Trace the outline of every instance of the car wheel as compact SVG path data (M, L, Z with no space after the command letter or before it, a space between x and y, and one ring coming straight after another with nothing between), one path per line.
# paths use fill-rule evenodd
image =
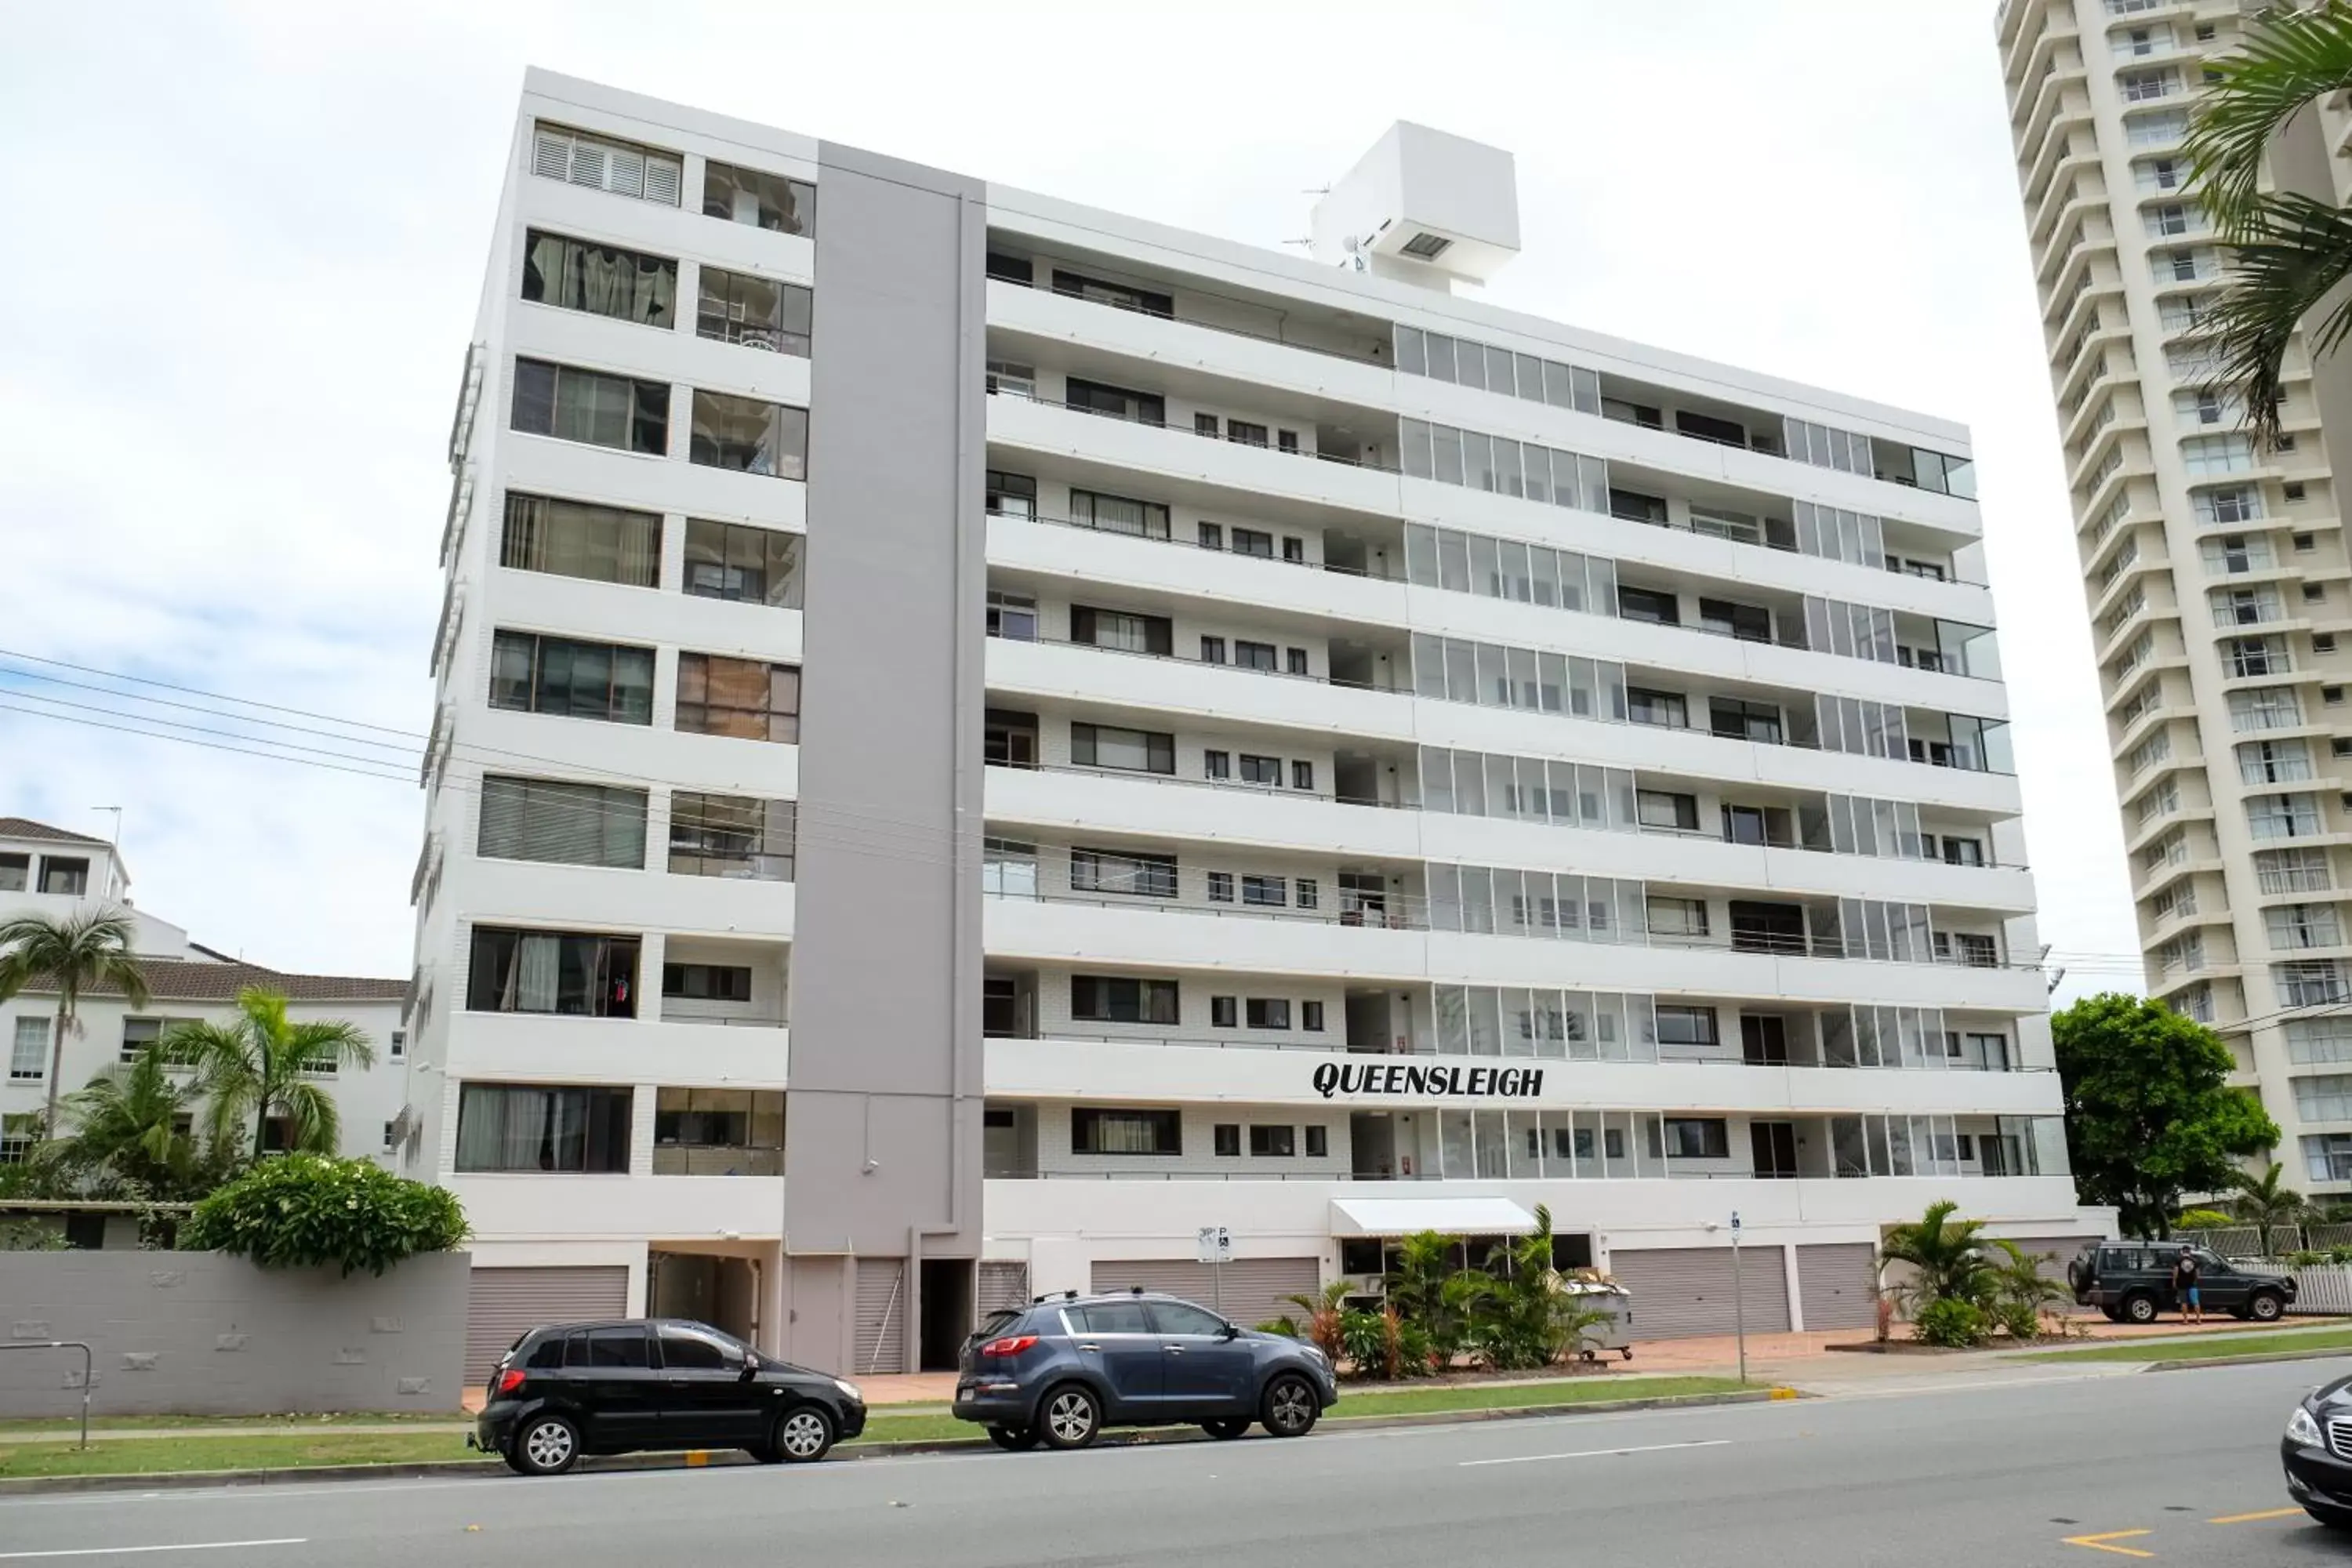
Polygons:
M2098 1310L2106 1320L2112 1322L2119 1322L2123 1321L2122 1310L2117 1306L2110 1303L2101 1305Z
M2263 1291L2253 1295L2248 1302L2247 1312L2253 1320L2263 1322L2275 1322L2284 1313L2284 1304L2283 1299L2274 1292Z
M1040 1408L1039 1435L1046 1446L1064 1450L1082 1448L1091 1444L1098 1434L1102 1417L1101 1403L1092 1392L1082 1384L1066 1384L1049 1390Z
M1320 1403L1315 1391L1304 1377L1295 1373L1283 1373L1275 1378L1265 1390L1261 1404L1261 1421L1269 1433L1278 1437L1303 1436L1312 1430L1319 1416Z
M519 1426L508 1456L509 1464L521 1474L538 1476L561 1474L572 1468L581 1455L577 1428L564 1416L541 1414Z
M2124 1320L2136 1324L2150 1324L2156 1322L2160 1312L2155 1297L2146 1292L2136 1292L2125 1300L2121 1309Z
M1250 1424L1249 1417L1244 1416L1221 1418L1202 1423L1202 1430L1214 1439L1224 1440L1238 1438L1245 1433Z
M1040 1442L1040 1436L1034 1428L992 1426L987 1428L989 1437L998 1447L1013 1452L1024 1452L1034 1449Z
M823 1458L835 1441L834 1423L822 1406L813 1404L797 1406L778 1418L771 1446L789 1463L808 1463Z

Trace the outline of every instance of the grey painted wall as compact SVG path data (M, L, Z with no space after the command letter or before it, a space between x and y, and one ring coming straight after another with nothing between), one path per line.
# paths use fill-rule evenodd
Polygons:
M784 1229L789 1254L975 1258L980 1237L981 1112L979 1012L984 540L982 532L985 190L976 181L827 143L820 156L808 479L808 542L798 850ZM833 1315L798 1300L791 1311L822 1339L834 1339ZM798 1271L788 1294L800 1298L855 1271Z
M223 1253L110 1251L0 1252L0 1347L53 1339L88 1341L93 1347L92 1415L457 1410L461 1402L469 1257L455 1252L412 1258L379 1278L362 1273L345 1279L334 1269L267 1270ZM77 1352L0 1348L0 1418L76 1415L80 1407L81 1358Z

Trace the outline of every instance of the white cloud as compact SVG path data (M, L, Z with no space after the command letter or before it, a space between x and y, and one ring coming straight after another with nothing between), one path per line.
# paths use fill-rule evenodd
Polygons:
M1973 426L2046 940L2076 958L2069 985L2137 985L2137 948L1987 5L1953 2L1555 4L1393 8L1212 5L1150 15L1098 5L275 6L20 9L0 70L0 196L21 270L0 303L0 645L421 731L446 473L438 462L524 64L548 68L1266 246L1304 234L1308 200L1394 118L1414 118L1515 151L1527 250L1491 290L1496 302L1959 419ZM89 805L120 803L142 903L267 963L389 973L406 971L418 798L401 787L0 714L0 808L89 827Z

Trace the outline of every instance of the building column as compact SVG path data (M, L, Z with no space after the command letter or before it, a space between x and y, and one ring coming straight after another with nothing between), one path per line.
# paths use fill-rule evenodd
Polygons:
M1787 1295L1790 1322L1793 1331L1805 1331L1806 1326L1803 1316L1798 1245L1792 1242L1782 1246L1785 1288Z

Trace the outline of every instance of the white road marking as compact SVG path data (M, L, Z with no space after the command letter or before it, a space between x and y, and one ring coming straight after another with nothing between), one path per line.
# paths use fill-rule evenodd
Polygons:
M278 1538L241 1541L0 1552L0 1561L16 1561L69 1558L278 1546L307 1543L308 1538Z
M1710 1439L1672 1443L1491 1458L1457 1462L1457 1468L1475 1468L1551 1460L1559 1460L1728 1446L1732 1439Z

